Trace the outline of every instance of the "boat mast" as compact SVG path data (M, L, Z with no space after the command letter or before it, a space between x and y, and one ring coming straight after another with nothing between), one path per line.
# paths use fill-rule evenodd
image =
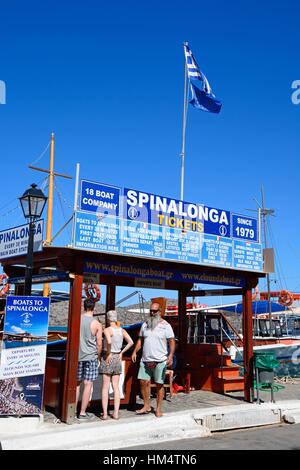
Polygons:
M48 199L47 216L46 239L45 241L47 245L51 244L52 231L53 203L54 181L54 135L53 131L51 135L50 154L49 176Z
M72 177L64 174L54 172L54 143L55 145L54 136L54 131L51 135L50 150L50 159L49 170L40 168L30 165L29 164L29 168L38 171L44 172L49 174L48 199L47 215L46 230L46 234L45 245L50 246L52 243L52 233L53 211L53 206L54 184L54 176L58 176L69 179L72 179ZM50 291L48 282L43 286L43 296L48 297Z
M268 244L267 241L267 235L266 218L267 216L274 215L274 209L269 209L265 208L264 193L264 189L262 185L261 190L261 199L262 201L261 214L263 222L264 240L264 246L266 249ZM270 273L266 273L267 285L267 292L268 310L269 316L270 332L270 336L272 336L272 308L271 304L270 287Z
M46 245L51 245L52 232L53 210L53 204L54 182L54 131L51 135L50 154L49 176L48 197L47 217L46 234L46 240L45 238ZM49 297L50 288L48 283L45 283L43 287L43 297Z

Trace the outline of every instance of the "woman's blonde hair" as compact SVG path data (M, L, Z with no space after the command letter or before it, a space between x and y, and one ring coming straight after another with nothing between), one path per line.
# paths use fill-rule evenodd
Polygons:
M118 320L118 315L116 311L114 310L110 310L109 312L108 310L106 317L107 315L107 319L110 323L112 322L114 322L118 325L116 326L120 326L121 323Z

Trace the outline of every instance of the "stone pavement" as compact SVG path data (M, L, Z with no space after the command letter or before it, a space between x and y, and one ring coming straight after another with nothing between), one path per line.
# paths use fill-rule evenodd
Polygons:
M189 394L179 393L171 399L164 400L163 407L164 416L158 419L152 414L136 416L135 411L122 408L119 422L111 419L104 422L99 419L101 409L95 409L90 420L83 422L76 419L72 426L60 422L49 411L45 414L43 423L36 418L9 418L1 417L0 422L0 441L4 449L50 449L107 449L125 448L133 446L148 445L165 441L199 438L205 438L216 430L220 431L282 423L284 414L300 413L300 400L299 381L295 384L288 384L286 388L276 393L276 404L270 403L270 392L262 392L261 396L265 402L261 405L244 403L242 393L236 393L226 396L204 391L194 391ZM137 408L142 407L142 402L139 398ZM151 403L155 408L155 397ZM31 420L37 420L31 426Z
M300 378L287 378L287 382L283 381L286 379L279 379L275 381L274 386L278 385L280 387L285 387L276 391L275 389L274 395L275 401L284 400L300 400ZM270 401L270 393L269 389L264 391L260 391L260 397L264 402ZM242 400L244 395L240 392L230 392L227 396L233 399L237 399Z
M172 399L169 398L169 394L167 394L166 399L163 400L163 413L166 414L175 412L219 406L234 405L239 405L242 401L243 393L236 397L232 396L226 396L215 393L203 391L192 391L188 394L180 392L174 395ZM127 409L126 405L120 408L120 420L124 418L140 419L140 417L135 415L135 409ZM102 410L98 409L87 410L94 415L89 421L98 421ZM55 422L56 420L55 416L49 412L45 412L44 421L47 422ZM141 399L137 397L137 404L136 409L141 408L143 403ZM155 409L156 402L155 398L151 398L151 406Z
M249 429L214 433L210 437L187 439L151 444L146 445L123 448L122 451L131 450L153 450L157 451L162 450L174 451L174 455L178 453L178 450L182 451L209 450L288 450L300 450L300 424L291 426L282 424L275 426L265 426L262 428ZM149 453L149 457L154 454Z
M174 395L172 399L169 398L169 393L163 403L163 410L164 414L183 411L187 411L193 409L200 409L219 406L240 405L243 401L244 396L242 392L232 392L226 395L219 394L200 390L201 391L192 391L188 394L180 392ZM300 400L300 379L293 379L293 383L283 384L285 388L275 393L275 400ZM135 414L135 410L131 410L123 406L120 412L120 419L126 418L139 419ZM45 412L44 421L55 423L57 418L50 412ZM260 397L265 403L270 401L270 391L264 391L260 393ZM94 415L91 419L91 421L98 421L101 411L100 409L92 409L91 412ZM139 397L137 400L137 409L142 407L142 401ZM154 397L151 400L151 406L155 408L156 401Z

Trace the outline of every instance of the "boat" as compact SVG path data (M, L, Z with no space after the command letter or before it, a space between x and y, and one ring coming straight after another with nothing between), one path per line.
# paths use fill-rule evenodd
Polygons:
M289 376L294 377L300 377L300 312L295 314L295 307L285 307L275 302L271 302L272 314L272 327L270 321L268 310L269 304L264 300L253 301L253 336L254 352L262 351L273 352L280 364L276 372L277 377ZM187 344L222 344L225 353L229 355L233 363L242 366L243 362L243 336L241 332L241 323L242 303L235 303L231 304L201 307L195 306L187 309L187 319L188 323ZM178 308L171 307L171 311L167 306L165 318L171 323L176 333L178 325Z

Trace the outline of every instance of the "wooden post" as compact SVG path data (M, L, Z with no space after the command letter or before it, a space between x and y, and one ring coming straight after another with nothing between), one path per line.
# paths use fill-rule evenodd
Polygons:
M244 290L243 297L243 316L242 320L243 326L243 343L244 365L244 374L245 384L244 395L245 401L249 402L253 402L253 382L254 378L253 361L253 334L252 311L252 287L248 287Z
M186 291L182 290L179 290L178 293L178 347L180 354L182 354L185 348L185 346L187 342L187 327L186 304Z
M25 294L24 295L25 288L24 284L19 284L15 285L15 290L14 295L17 296L24 296Z
M106 294L106 313L110 310L115 310L116 296L116 286L114 285L107 285ZM105 322L107 326L107 321L106 321ZM105 315L105 321L106 320L106 316Z
M187 336L188 332L187 319L186 303L187 297L187 290L180 290L178 293L178 336L179 346L178 350L180 359L180 370L179 374L182 378L185 393L190 393L191 374L190 365L187 355L187 343L188 339Z
M77 376L78 357L80 337L80 325L82 302L82 288L83 276L76 274L75 279L71 282L70 289L69 315L68 322L68 339L67 343L65 364L64 381L62 405L62 420L68 424L72 423L76 415L76 398Z
M107 285L106 298L106 311L113 310L115 309L116 295L116 286L114 285Z

